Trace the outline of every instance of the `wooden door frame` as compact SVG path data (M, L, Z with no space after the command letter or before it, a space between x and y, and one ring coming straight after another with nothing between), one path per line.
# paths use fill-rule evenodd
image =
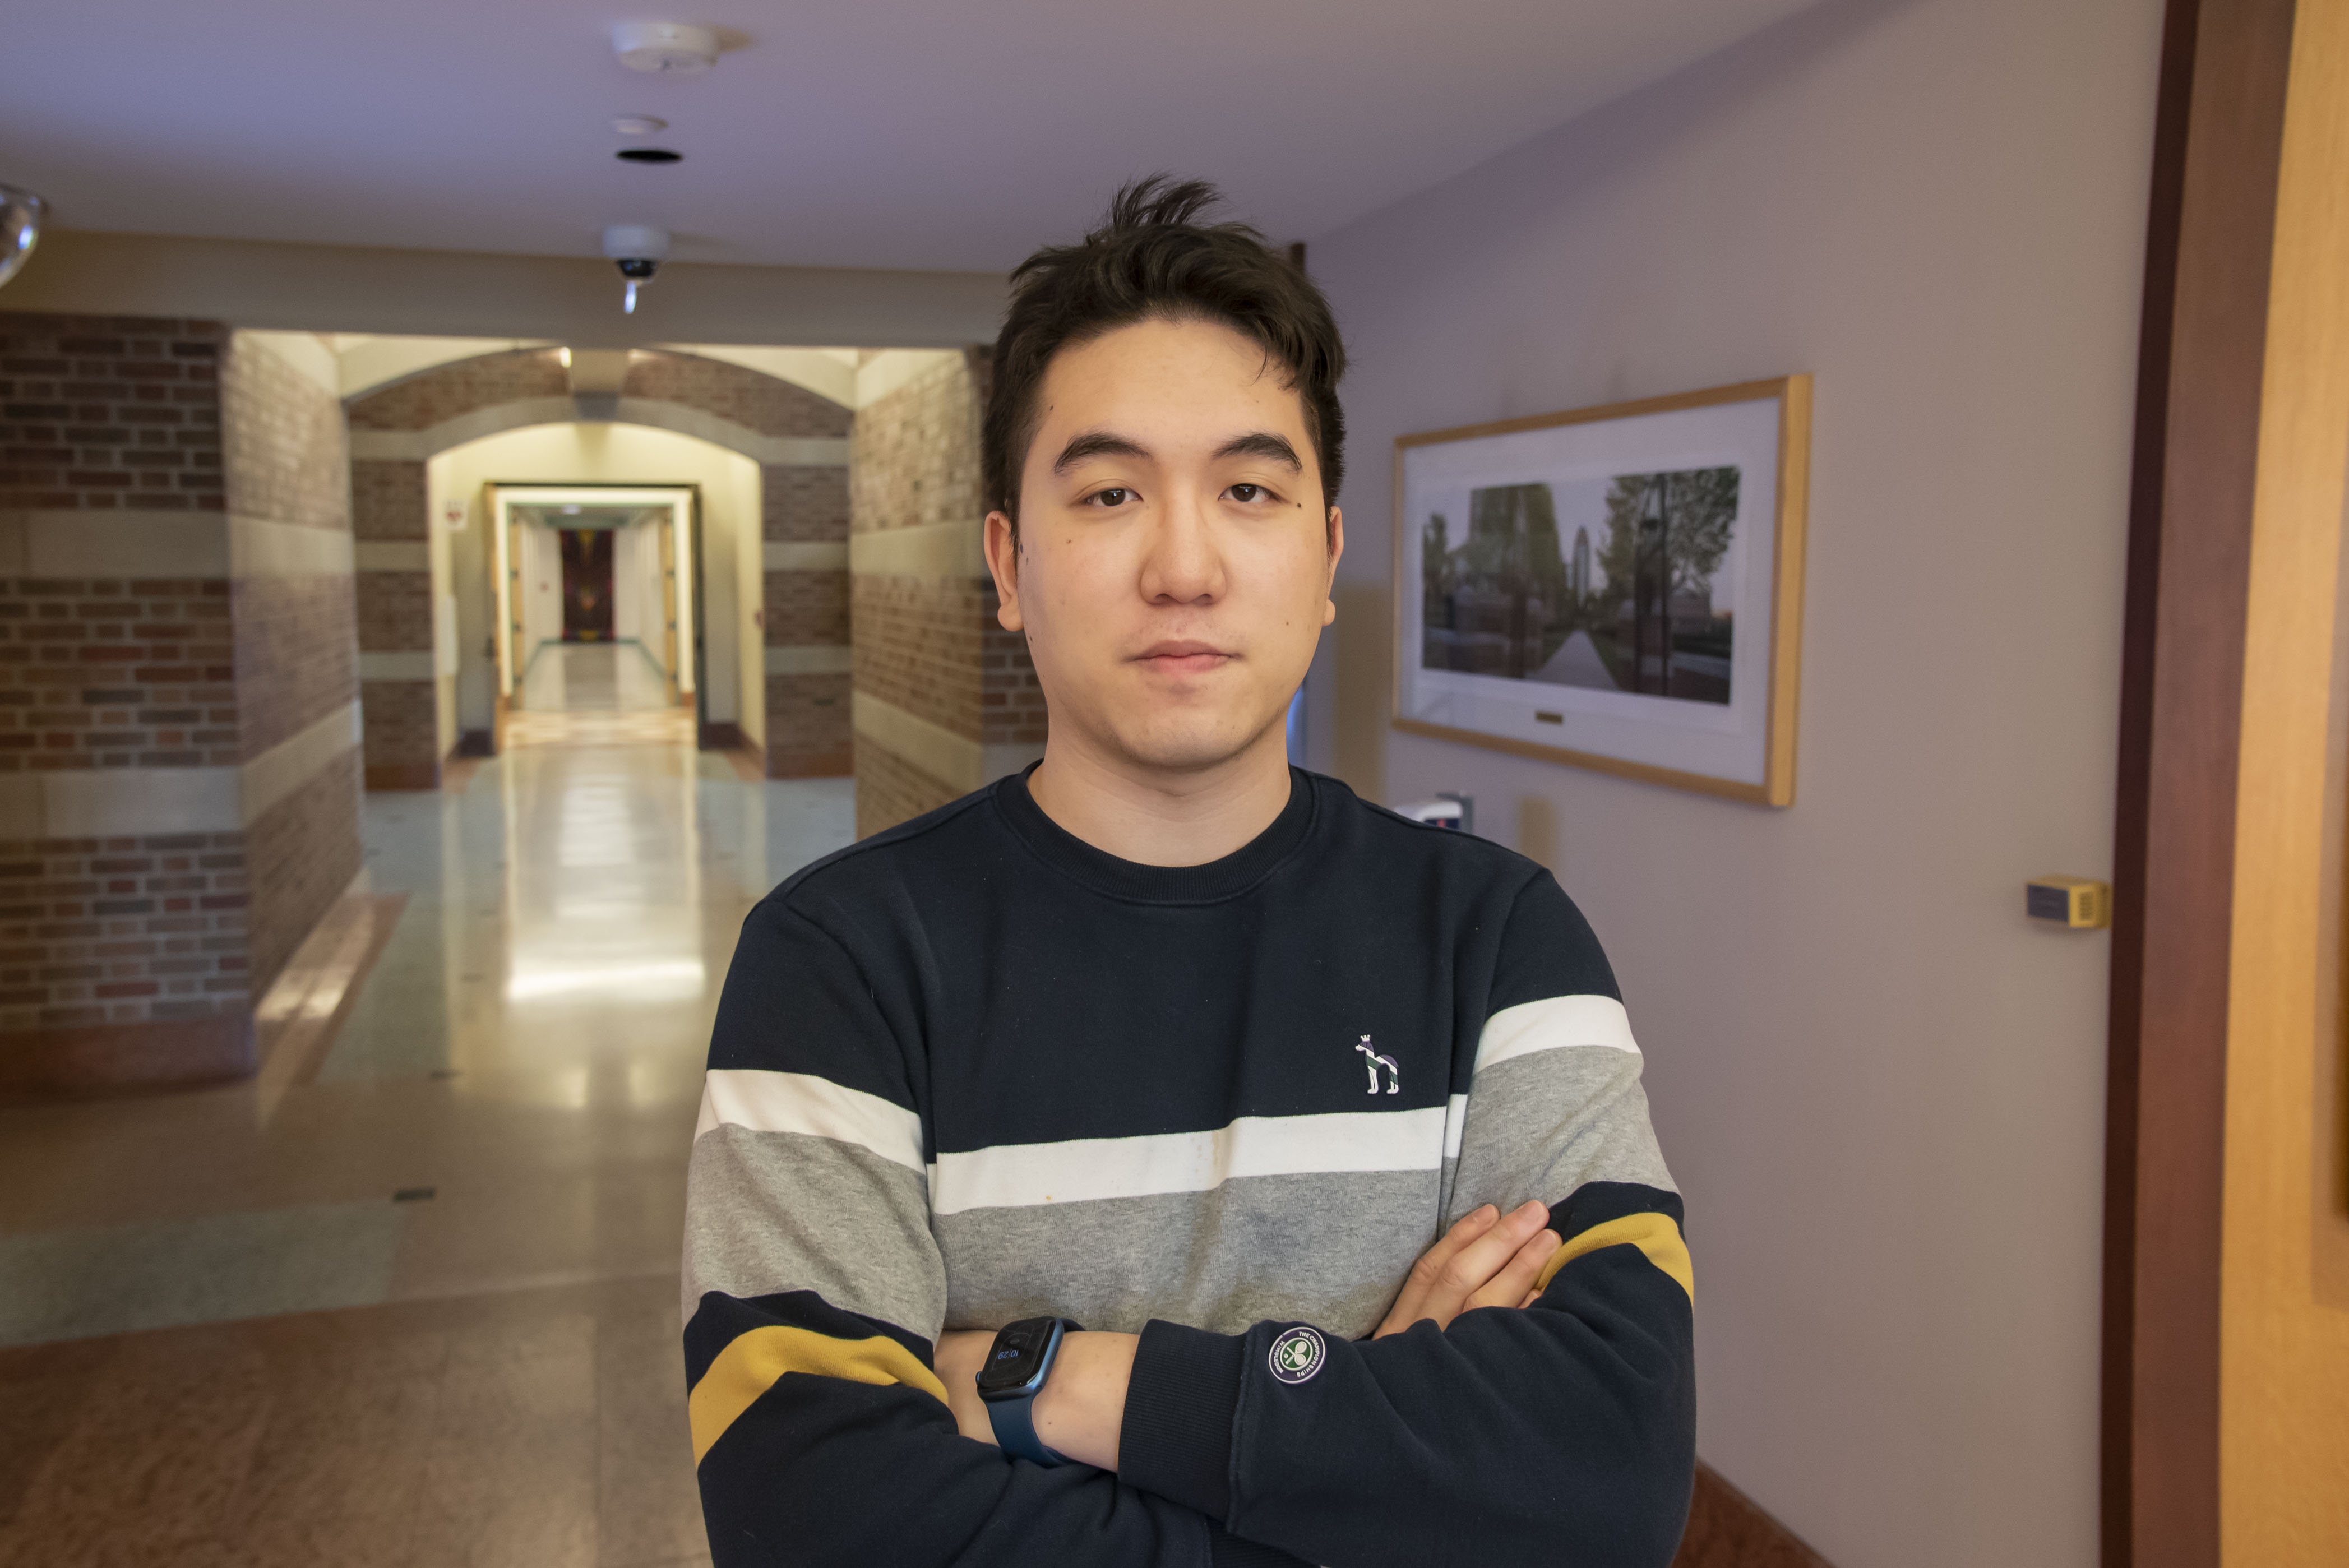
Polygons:
M2168 0L2164 33L2144 293L2127 580L2114 883L2104 1273L2101 1528L2105 1568L2215 1568L2220 1557L2220 1264L2230 962L2246 614L2271 264L2295 0Z

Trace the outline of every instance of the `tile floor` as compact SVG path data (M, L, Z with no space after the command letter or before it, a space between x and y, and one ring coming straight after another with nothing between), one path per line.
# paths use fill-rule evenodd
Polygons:
M568 697L616 699L569 733L512 748L446 792L370 796L365 808L370 898L389 935L354 925L320 942L381 953L351 995L305 1004L340 1025L240 1086L132 1099L0 1109L0 1568L119 1563L623 1568L705 1561L686 1444L675 1292L683 1179L709 1019L742 914L775 881L854 836L851 781L744 781L727 759L691 750L688 735L622 744L591 727L622 707L619 649L555 649Z

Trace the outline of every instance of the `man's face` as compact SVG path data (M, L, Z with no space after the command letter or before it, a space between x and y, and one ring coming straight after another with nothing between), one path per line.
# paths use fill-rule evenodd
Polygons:
M1058 738L1154 769L1202 770L1231 758L1278 726L1334 612L1329 594L1343 539L1337 511L1328 509L1301 399L1257 344L1221 324L1147 320L1057 355L1040 387L1040 420L1023 465L1017 556L1005 516L989 515L987 543L1007 629L1025 630Z

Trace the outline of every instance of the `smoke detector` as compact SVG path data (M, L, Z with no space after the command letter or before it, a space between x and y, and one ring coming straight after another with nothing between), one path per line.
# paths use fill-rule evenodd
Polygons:
M683 75L706 71L715 64L720 48L715 30L694 25L662 22L619 23L613 29L614 45L620 63L631 69L650 73Z

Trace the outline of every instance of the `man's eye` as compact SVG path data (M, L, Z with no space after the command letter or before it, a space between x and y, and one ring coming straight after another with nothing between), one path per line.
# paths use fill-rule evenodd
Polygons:
M1241 483L1231 487L1230 492L1235 500L1244 503L1251 502L1264 497L1267 492L1262 486L1251 483Z
M1133 491L1123 487L1113 487L1096 493L1089 499L1089 503L1105 507L1122 506L1133 499Z

